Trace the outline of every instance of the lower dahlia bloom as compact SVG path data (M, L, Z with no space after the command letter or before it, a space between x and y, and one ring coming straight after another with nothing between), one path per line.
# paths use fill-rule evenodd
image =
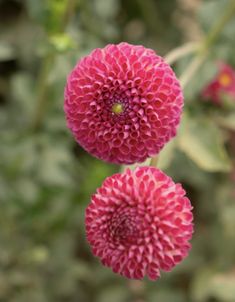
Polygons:
M186 257L191 246L188 241L191 239L193 231L191 206L190 202L180 184L175 184L172 179L156 168L152 167L140 167L132 171L128 169L123 174L116 174L106 179L103 184L92 197L92 200L86 210L86 228L87 238L95 255L100 258L104 265L110 267L113 271L122 275L128 278L141 279L146 275L152 280L157 280L160 276L160 270L169 271L184 258Z
M143 162L146 158L157 154L172 137L176 135L176 129L179 123L183 102L183 97L179 82L176 78L174 73L168 64L152 50L141 46L136 46L125 43L121 43L117 45L108 45L102 49L97 49L79 61L69 76L65 90L65 99L64 108L68 125L78 143L91 154L105 161L121 164L131 164L135 162Z
M202 96L207 99L211 99L214 103L220 104L222 99L222 97L225 93L235 100L235 70L230 66L226 64L220 62L219 66L219 70L214 79L206 86L202 92Z

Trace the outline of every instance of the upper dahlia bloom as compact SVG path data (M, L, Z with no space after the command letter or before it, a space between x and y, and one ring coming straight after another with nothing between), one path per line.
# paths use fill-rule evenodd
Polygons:
M226 94L228 95L235 100L235 70L230 66L224 63L220 63L218 72L213 80L206 86L202 92L202 96L207 99L211 99L214 103L220 104L223 95Z
M78 143L91 154L105 161L121 164L131 164L135 162L143 162L146 158L157 154L162 148L176 133L176 128L179 123L183 102L183 97L179 82L176 78L174 73L168 64L152 50L141 46L137 46L124 43L116 45L111 44L102 49L97 49L79 61L68 77L65 93L65 99L64 108L68 125Z
M180 184L175 184L172 179L156 168L152 167L139 167L132 171L128 169L123 174L116 174L106 179L102 185L93 196L91 202L86 210L86 217L85 221L87 238L95 255L99 257L104 265L111 267L113 271L122 275L128 278L141 279L146 275L149 279L154 280L158 279L160 275L160 270L169 271L184 258L186 257L191 246L188 241L191 239L193 230L192 219L192 208L189 199L185 196L185 192Z

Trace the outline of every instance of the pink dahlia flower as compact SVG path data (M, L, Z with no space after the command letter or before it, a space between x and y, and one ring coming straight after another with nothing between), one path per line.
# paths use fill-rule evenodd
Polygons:
M218 72L213 80L206 86L202 92L202 96L206 99L210 99L211 100L215 103L220 104L223 95L226 94L228 95L235 100L235 70L230 66L224 63L220 63Z
M94 254L101 259L102 263L106 266L111 267L114 272L122 275L128 278L141 279L146 275L152 280L157 280L160 276L160 270L169 271L184 258L186 257L191 246L188 241L191 239L193 230L192 219L192 208L190 202L180 184L175 184L172 179L156 168L152 167L139 167L132 171L128 169L123 174L116 174L106 179L103 184L92 197L92 200L86 210L86 228L87 238Z
M65 90L65 99L64 108L68 125L78 143L91 154L105 161L121 164L131 164L135 162L143 162L146 158L157 154L162 148L176 133L176 129L179 122L183 104L183 97L179 82L176 78L174 73L168 64L152 50L141 46L136 46L125 43L121 43L117 45L108 45L102 49L97 49L79 61L69 76Z

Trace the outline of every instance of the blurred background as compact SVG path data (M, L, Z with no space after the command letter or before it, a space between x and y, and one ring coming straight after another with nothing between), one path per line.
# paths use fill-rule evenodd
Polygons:
M186 302L235 302L235 296L235 98L234 55L235 18L228 6L234 5L234 1L224 0L205 1L199 0L59 0L0 0L0 298L0 302ZM185 105L183 118L177 137L164 148L159 159L159 166L178 182L182 182L194 207L195 223L195 232L189 257L170 273L163 273L161 279L156 282L129 281L114 274L93 257L85 238L84 227L84 210L92 194L107 176L119 171L120 167L104 163L91 157L76 144L66 126L63 110L63 92L67 76L78 59L95 48L123 41L152 48L163 57L173 49L186 43L195 42L201 45L225 13L230 15L226 22L220 24L204 60L185 87ZM195 57L201 55L192 52L171 64L177 75L181 76ZM222 86L228 82L218 80L221 61L231 67L228 74L234 82L229 91ZM214 80L219 85L217 99L209 93L205 99L203 92Z

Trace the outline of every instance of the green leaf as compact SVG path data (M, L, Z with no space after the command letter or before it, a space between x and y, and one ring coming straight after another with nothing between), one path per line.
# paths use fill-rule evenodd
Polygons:
M206 32L215 24L217 19L221 17L221 12L225 10L229 4L230 1L226 0L209 0L202 3L204 4L200 7L198 16L202 26L205 30ZM233 42L232 36L233 36L235 32L235 28L234 26L235 22L235 18L231 18L229 22L224 26L222 33L221 33L219 38L222 39L226 38L226 42Z
M56 51L60 52L64 52L69 50L75 47L75 44L71 37L64 33L59 33L55 34L50 37L50 41L52 45L56 50Z
M232 302L234 301L235 293L235 285L234 287L235 281L235 274L233 273L229 273L225 274L216 274L211 280L211 291L213 295L213 297L217 298L220 301Z
M185 113L183 117L180 129L178 136L178 144L179 148L201 168L207 171L213 172L218 171L226 172L230 170L230 162L225 150L223 143L222 136L220 131L212 121L207 118L199 117L196 119L186 113Z
M217 70L217 66L213 58L208 58L203 64L198 71L190 81L190 85L186 86L184 93L184 97L187 102L192 101L195 99L195 95L200 95L202 91L206 84L207 84L215 77Z
M213 270L210 268L205 268L207 269L202 269L197 271L194 278L192 282L191 289L191 296L193 297L193 301L198 302L203 302L207 300L209 298L210 294L209 281L212 277L214 274Z
M0 61L5 61L15 58L15 54L16 56L14 49L9 45L2 42L1 41L0 48Z
M208 298L215 298L222 302L233 302L235 295L235 286L234 288L235 280L235 274L232 272L221 273L208 269L202 269L197 272L192 284L192 295L194 299L193 301L198 302L202 302L207 301Z
M214 56L216 60L220 61L224 60L230 62L233 60L234 47L235 43L234 44L235 26L235 18L231 18L223 28L222 32L220 33L215 42L213 47L211 48L210 55L212 57ZM204 29L205 35L221 16L221 12L225 10L229 4L230 0L208 0L203 2L198 11L198 18L200 22L201 26Z
M217 118L216 119L220 125L231 130L235 130L235 113L231 113L225 116L221 116Z
M24 72L22 72L14 75L11 79L11 93L12 97L17 104L17 112L21 111L21 114L25 114L24 118L30 119L32 113L35 108L35 93L36 93L33 81L29 74Z
M68 168L71 164L71 157L69 153L68 154L67 149L66 149L58 145L53 148L50 147L52 146L45 147L45 149L43 150L38 169L39 176L43 183L50 185L67 186L69 186L71 182L71 178L68 171Z
M199 10L198 13L199 20L202 26L207 30L211 27L211 25L215 23L217 18L221 15L221 13L228 2L227 0L211 0L207 1L201 5ZM213 15L212 13L213 11Z

